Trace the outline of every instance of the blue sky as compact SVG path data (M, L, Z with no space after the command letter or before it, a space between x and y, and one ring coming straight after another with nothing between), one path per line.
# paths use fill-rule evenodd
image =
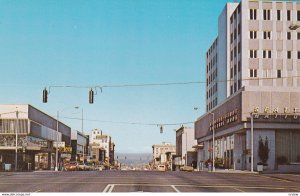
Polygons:
M88 89L58 88L52 88L48 98L48 103L42 103L42 91L45 86L54 85L77 85L86 86L124 84L159 83L195 81L205 81L205 52L217 35L217 20L227 0L212 0L208 1L198 0L147 0L95 0L63 0L59 1L41 0L1 0L0 5L0 60L1 66L0 89L1 93L0 104L9 104L28 103L51 115L55 115L56 111L67 107L78 106L83 107L85 119L96 119L105 121L153 123L157 124L186 122L193 121L205 112L205 84L197 84L178 86L115 88L105 88L102 93L96 94L94 104L88 104ZM84 120L84 131L88 134L91 129L98 128L111 135L115 143L117 152L152 152L151 146L165 141L175 143L175 129L180 126L165 126L163 135L159 133L159 127L142 125L128 125ZM74 129L81 129L81 120L61 120ZM60 115L70 117L81 118L80 111L72 110L66 110ZM198 111L192 110L195 106L200 107Z

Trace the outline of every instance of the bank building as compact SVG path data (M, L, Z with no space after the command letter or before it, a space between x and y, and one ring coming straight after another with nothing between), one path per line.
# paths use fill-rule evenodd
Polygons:
M197 142L197 167L201 170L213 162L216 168L256 171L258 165L263 164L264 170L273 171L300 171L300 28L291 28L291 25L300 25L300 2L292 1L259 1L243 0L238 3L227 3L218 19L218 34L206 54L206 113L197 119L195 123L195 138Z

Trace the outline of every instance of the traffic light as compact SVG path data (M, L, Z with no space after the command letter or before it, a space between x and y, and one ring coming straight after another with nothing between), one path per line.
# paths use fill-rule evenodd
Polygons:
M163 128L164 127L160 126L160 131L161 135L163 132Z
M43 90L43 103L47 103L48 96L48 92L46 88Z
M91 89L89 92L89 103L92 104L93 104L94 100L94 91Z

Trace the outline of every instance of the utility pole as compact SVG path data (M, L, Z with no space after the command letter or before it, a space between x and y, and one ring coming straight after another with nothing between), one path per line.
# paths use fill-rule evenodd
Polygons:
M17 117L16 124L16 130L15 128L16 136L16 142L15 147L16 145L15 152L15 171L17 171L18 167L18 135L19 123L19 119L18 115L19 113L20 112L16 111L16 119Z
M58 131L59 127L59 111L57 111L57 129L56 134L57 132L56 141L56 158L55 167L55 171L58 171L58 143L59 137L58 139L59 129Z
M254 132L253 128L254 130L253 123L254 125L253 120L253 113L249 114L251 115L251 172L253 172L253 168L254 162L253 164L254 158L253 152L254 150L254 140L253 142L254 138Z
M81 113L82 111L82 120L81 118L82 122L81 121L82 126L81 124L82 134L84 138L83 154L83 165L85 162L85 152L86 142L86 138L84 137L83 124L83 108L80 109L82 109Z

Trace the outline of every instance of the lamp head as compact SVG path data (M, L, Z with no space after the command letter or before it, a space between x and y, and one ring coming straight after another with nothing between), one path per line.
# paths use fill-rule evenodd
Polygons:
M300 26L295 24L291 24L289 27L290 30L295 30L299 28Z

